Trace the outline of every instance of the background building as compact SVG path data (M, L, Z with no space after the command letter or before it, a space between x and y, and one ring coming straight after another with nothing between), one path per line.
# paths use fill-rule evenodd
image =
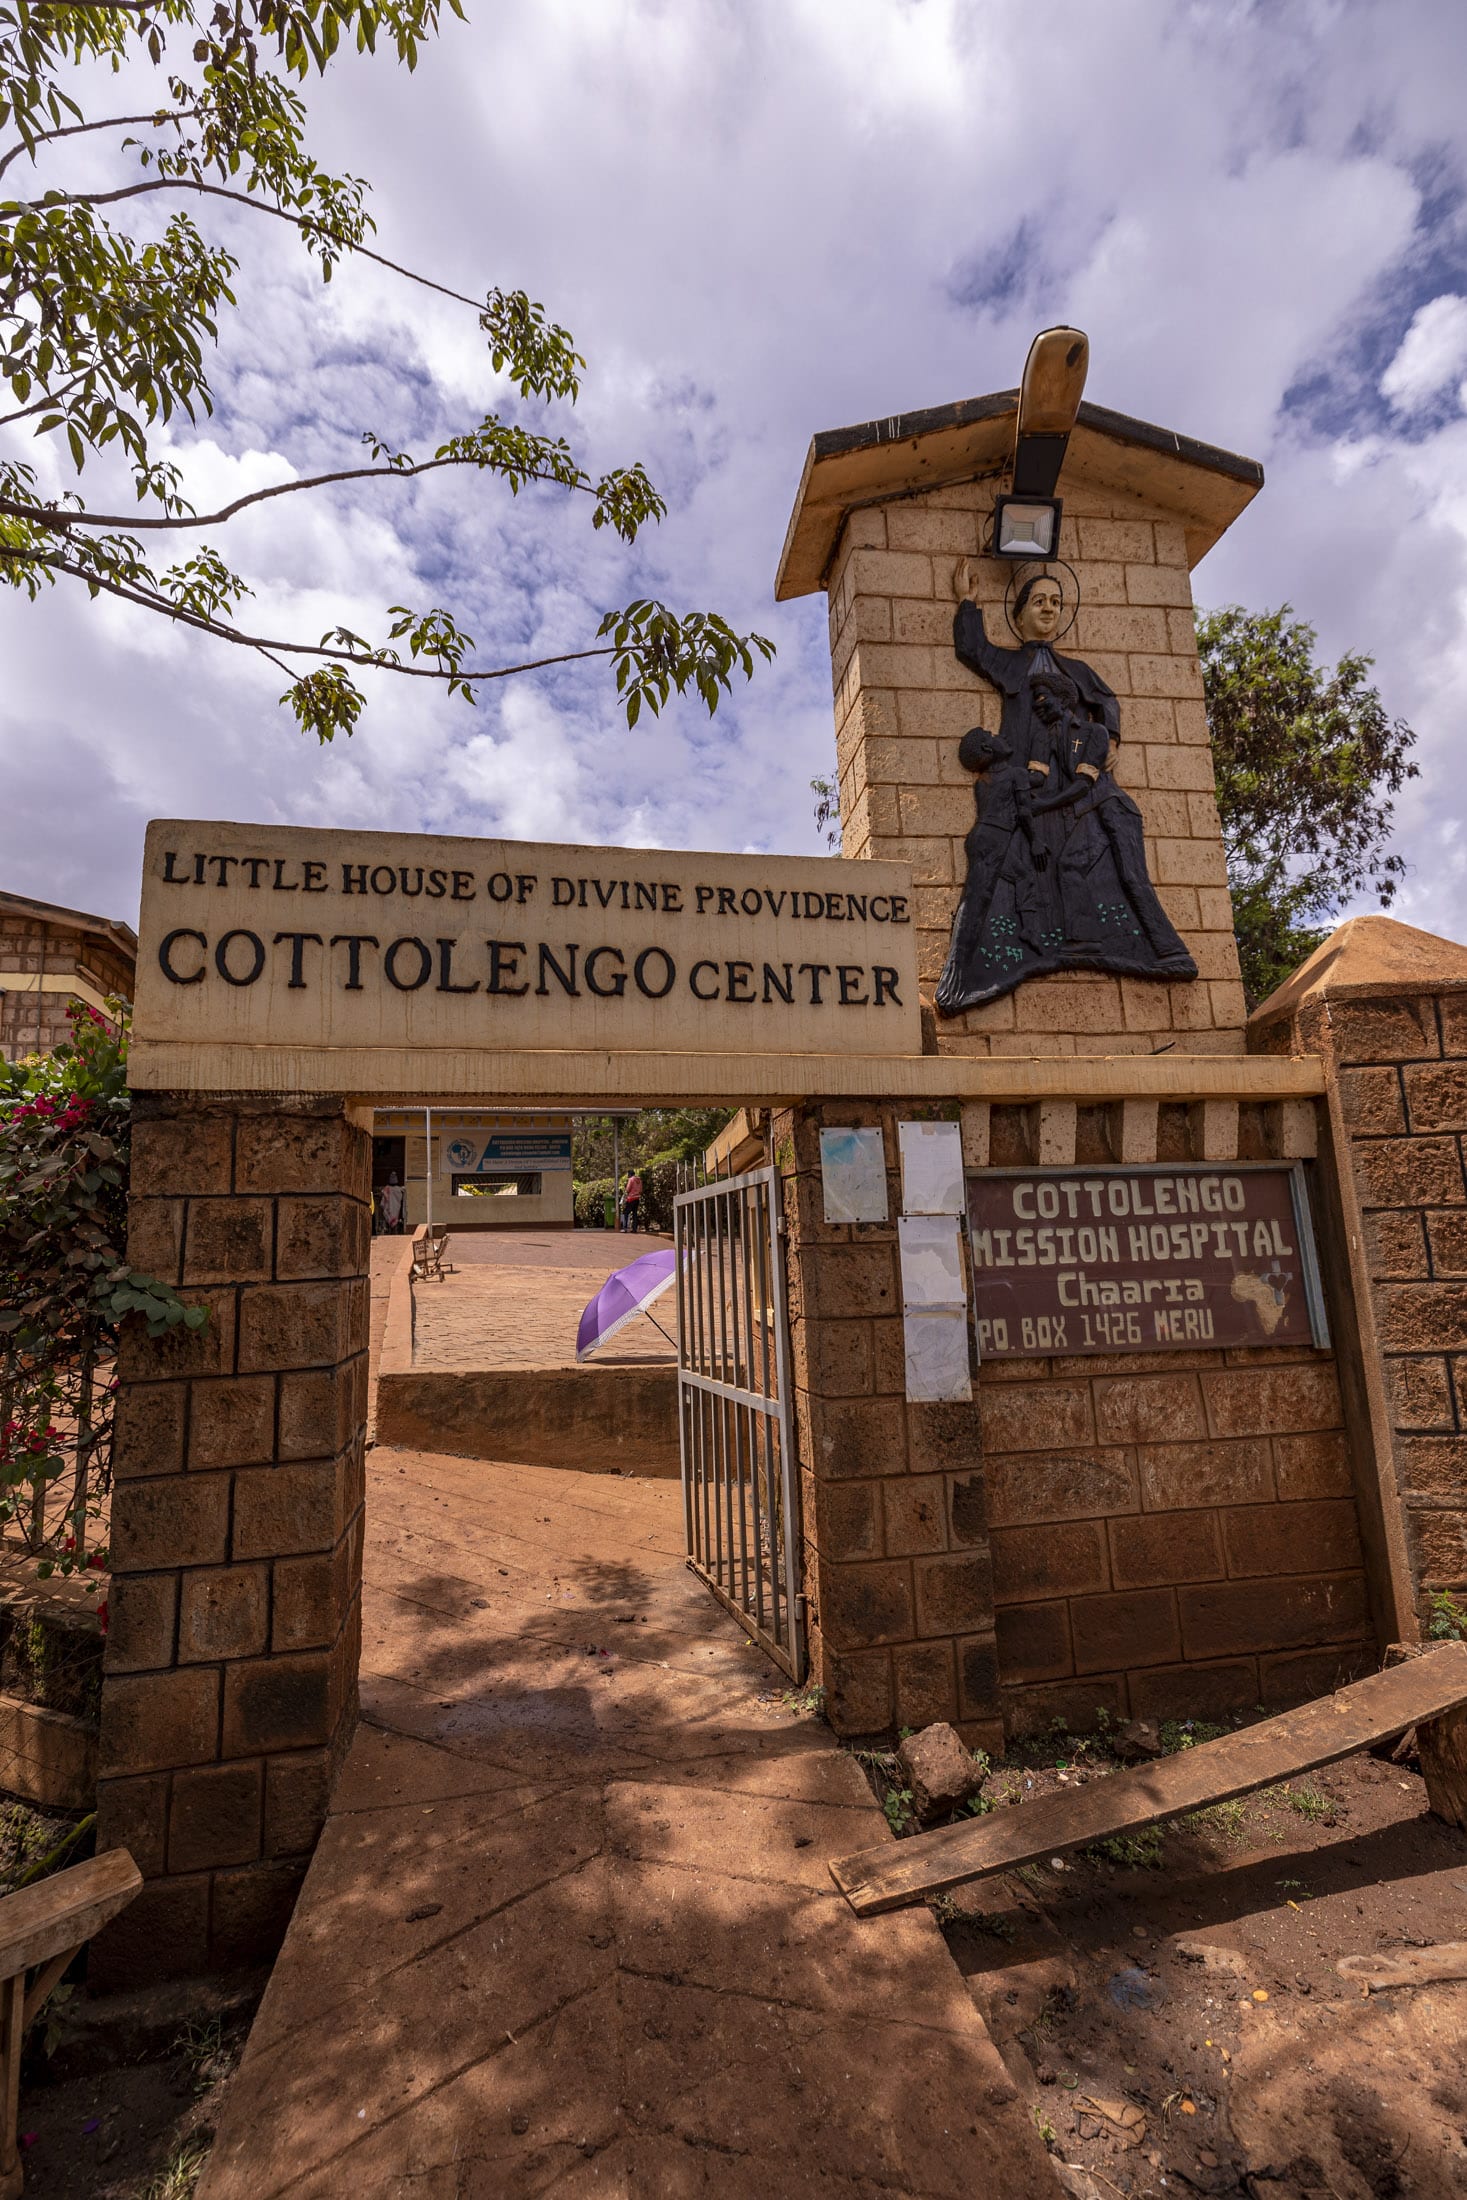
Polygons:
M68 1009L77 1000L106 1016L108 995L132 998L137 948L136 933L124 923L7 892L0 892L0 1053L7 1062L53 1050L69 1036Z
M480 1228L570 1227L574 1219L570 1114L522 1113L456 1109L424 1111L420 1108L376 1111L373 1144L373 1197L393 1172L407 1188L406 1228L429 1220L429 1143L431 1138L432 1220L458 1230Z

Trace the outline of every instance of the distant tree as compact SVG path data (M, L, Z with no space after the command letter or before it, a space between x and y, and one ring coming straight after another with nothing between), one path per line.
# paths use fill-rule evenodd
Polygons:
M839 793L837 781L829 777L815 776L808 782L815 798L814 819L817 831L823 835L827 848L836 853L841 852L842 832L839 811Z
M574 405L585 363L569 335L521 290L468 296L374 251L362 179L328 174L310 153L297 81L325 72L343 42L374 53L381 43L409 68L440 26L437 0L0 0L0 174L24 175L23 196L0 200L0 370L10 394L0 440L0 581L34 599L48 586L78 587L259 655L287 677L284 701L322 742L353 730L365 700L353 674L364 669L432 682L474 702L483 683L575 659L609 657L628 724L689 689L713 712L722 692L774 650L759 634L739 635L715 612L678 613L646 597L604 614L593 642L525 663L485 666L449 608L393 605L376 640L335 625L319 638L249 631L236 617L249 588L213 540L241 512L266 502L372 482L386 495L447 468L490 474L512 495L537 482L585 500L591 522L630 543L667 508L639 462L593 477L563 437L535 425L544 405ZM261 487L201 514L159 432L213 411L208 361L225 314L236 310L237 258L207 233L221 205L290 231L326 281L352 255L464 307L476 317L493 371L511 385L508 400L425 453L394 450L368 423L355 424L363 462ZM45 437L66 487L53 495L13 439ZM95 510L74 488L90 459L103 471L103 503L135 494L135 511ZM94 111L108 76L125 76L127 114ZM135 232L117 219L123 206L143 217Z
M1390 718L1368 676L1373 658L1347 652L1332 669L1315 661L1316 631L1286 605L1256 614L1236 605L1197 615L1197 630L1234 919L1249 1008L1267 996L1322 942L1343 905L1368 893L1388 908L1407 867L1402 857L1389 851L1394 797L1419 768L1409 755L1416 736L1405 722Z

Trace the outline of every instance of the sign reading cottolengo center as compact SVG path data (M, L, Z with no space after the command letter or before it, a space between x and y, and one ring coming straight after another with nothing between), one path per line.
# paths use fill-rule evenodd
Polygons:
M569 846L226 823L154 821L147 830L134 1026L139 1042L302 1049L608 1049L634 1051L919 1054L921 1045L910 871L885 863Z

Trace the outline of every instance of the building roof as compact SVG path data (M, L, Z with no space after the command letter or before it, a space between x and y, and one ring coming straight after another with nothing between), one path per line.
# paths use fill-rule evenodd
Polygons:
M1391 996L1410 991L1433 992L1467 987L1467 946L1382 915L1370 914L1349 919L1335 930L1253 1013L1249 1024L1257 1028L1293 1017L1310 999Z
M1019 392L1014 389L817 434L810 445L776 577L776 599L785 600L822 589L846 516L853 509L1006 471L1012 456ZM1263 469L1257 462L1082 401L1058 486L1062 497L1066 481L1118 489L1175 516L1184 527L1189 564L1197 564L1263 485Z
M105 918L18 894L0 890L0 917L12 913L40 922L54 924L81 931L104 942L131 965L135 964L138 945L136 931L120 920Z

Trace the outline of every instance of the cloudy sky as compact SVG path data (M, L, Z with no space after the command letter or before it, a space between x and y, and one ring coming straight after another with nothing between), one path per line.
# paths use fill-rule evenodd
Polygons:
M600 611L647 590L770 634L780 655L711 722L691 703L627 734L599 664L488 687L477 709L378 675L357 735L323 751L297 734L272 669L131 612L70 597L0 602L5 667L0 884L134 920L143 823L173 814L799 853L817 847L807 783L833 750L823 597L775 608L772 574L812 432L1013 385L1035 329L1068 320L1091 334L1090 398L1263 460L1269 486L1196 575L1199 602L1294 603L1330 651L1370 650L1387 706L1417 727L1422 776L1400 805L1398 844L1413 866L1399 913L1467 938L1467 245L1467 11L1444 0L1059 0L1033 9L981 0L472 0L415 73L350 59L310 94L319 157L372 180L380 249L468 292L523 285L574 331L590 370L571 432L594 468L642 456L672 510L630 558L547 491L513 502L484 476L277 504L224 538L258 592L250 617L304 640L339 622L378 634L391 603L450 605L491 664L589 643ZM200 220L241 253L244 314L224 326L213 421L173 441L196 504L356 459L362 428L423 451L500 400L470 314L363 266L322 288L290 241L223 210Z

